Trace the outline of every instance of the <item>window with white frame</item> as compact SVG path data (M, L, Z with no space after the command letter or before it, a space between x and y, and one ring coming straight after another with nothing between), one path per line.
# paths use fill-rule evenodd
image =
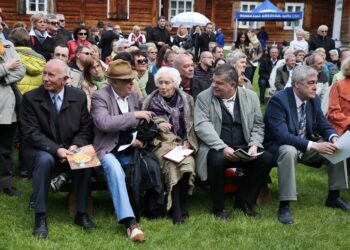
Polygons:
M107 0L107 17L108 19L121 20L127 20L129 19L129 15L130 1L128 0Z
M169 3L169 20L175 16L176 15L183 12L192 12L194 8L194 1L192 0L170 0Z
M241 1L240 4L240 11L247 12L249 12L256 8L260 3L258 2L245 1ZM252 28L256 29L257 27L257 22L255 21L240 21L238 27L238 28L245 29Z
M26 0L26 13L29 14L34 14L40 12L47 13L48 11L48 1L46 0Z
M285 12L294 12L299 11L303 12L304 10L304 3L285 3ZM299 19L301 20L292 21L288 21L284 22L284 28L285 30L289 30L293 29L293 21L294 23L294 27L297 27L302 28L303 20L304 19Z

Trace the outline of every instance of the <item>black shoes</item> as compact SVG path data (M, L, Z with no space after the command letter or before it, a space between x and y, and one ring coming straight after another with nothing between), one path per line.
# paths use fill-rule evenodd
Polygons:
M220 210L222 211L218 211L214 212L215 217L218 219L224 220L226 221L230 219L231 217L227 211L225 210Z
M342 209L344 211L349 211L350 209L350 205L344 200L340 197L337 197L335 200L331 200L327 199L325 205L326 207Z
M87 213L77 213L74 220L74 223L79 226L86 230L88 230L92 229L96 227L95 225L90 219Z
M247 203L243 202L238 202L240 203L235 203L235 204L234 208L241 211L246 215L250 217L258 217L256 218L260 217L260 214L254 210L252 206Z
M46 215L45 214L43 215L35 214L35 224L34 228L33 233L34 236L42 239L46 239L48 235L48 231L46 219Z
M294 224L294 220L291 213L290 209L288 205L284 206L280 206L278 210L278 217L279 221L283 224L290 224L288 225Z
M22 193L15 188L16 187L11 186L9 187L3 188L4 193L9 196L20 196L21 194Z

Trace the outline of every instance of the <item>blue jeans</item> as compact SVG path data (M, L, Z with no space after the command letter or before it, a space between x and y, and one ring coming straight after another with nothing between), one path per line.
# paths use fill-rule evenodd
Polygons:
M124 154L122 153L118 155L118 159L113 153L109 153L102 157L101 162L107 181L107 183L112 199L117 219L119 222L124 219L130 217L135 217L133 210L131 206L127 190L125 178L125 173L122 166L126 167L130 159L130 155Z

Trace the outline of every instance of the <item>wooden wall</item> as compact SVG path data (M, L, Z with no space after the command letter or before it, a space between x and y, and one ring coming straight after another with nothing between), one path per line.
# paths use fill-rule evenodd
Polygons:
M350 43L350 1L348 0L344 0L343 3L342 19L341 26L341 34L340 38L342 42Z
M54 0L54 6L57 12L65 14L68 28L73 29L78 21L84 20L88 27L96 26L98 20L103 20L106 24L107 20L107 0ZM233 20L234 9L239 9L240 0L195 0L194 10L203 13L219 27L223 29L226 43L231 43L233 39L234 19ZM280 8L284 9L284 2L303 2L305 5L304 27L313 35L320 24L327 24L330 30L329 34L332 34L333 17L335 0L272 0L272 2ZM158 0L130 0L130 9L129 20L117 21L111 21L115 24L117 23L121 25L124 34L128 34L136 24L143 27L156 25L158 14ZM24 21L29 25L30 15L18 15L17 10L18 1L24 0L0 0L0 6L6 14L7 18L7 22L10 27L17 21ZM288 30L283 30L283 22L266 22L265 25L270 37L269 42L279 42L284 40L288 41L292 40L292 31ZM342 25L342 37L350 40L349 24L350 8L350 1L344 1L344 7L343 20L348 25ZM164 0L165 3L170 0ZM168 13L167 9L164 13Z

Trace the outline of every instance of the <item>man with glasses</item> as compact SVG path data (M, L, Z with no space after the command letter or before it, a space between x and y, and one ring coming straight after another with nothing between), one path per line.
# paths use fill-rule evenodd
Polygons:
M73 40L72 34L69 30L65 29L66 21L65 17L64 15L59 13L60 14L56 14L56 17L59 22L59 26L58 33L62 35L64 38L66 42L70 40Z
M317 87L317 80L318 72L310 66L301 65L294 69L292 75L292 86L285 89L272 96L267 105L264 119L265 125L265 136L264 145L265 149L274 155L278 166L277 170L280 205L278 211L278 218L281 223L286 224L294 224L294 220L290 211L289 202L297 200L296 180L295 169L298 163L314 166L321 166L325 160L321 154L334 154L339 148L334 144L338 138L337 134L322 112L320 98L316 95ZM329 189L328 196L325 203L326 207L341 209L345 211L350 211L350 206L340 197L339 190L348 188L347 174L345 161L334 164L326 161L328 168Z
M192 95L195 99L199 93L206 89L210 87L212 81L213 73L212 69L213 63L213 56L211 52L208 51L202 52L198 66L194 69L194 78L198 78L200 85L194 86L192 86Z
M86 59L88 57L93 55L89 47L85 46L80 46L76 49L75 54L75 60L72 60L69 64L70 67L80 71L81 72L83 72L84 66L83 66Z
M326 60L329 61L331 60L329 55L329 51L333 49L335 49L335 44L334 40L329 37L327 37L328 29L329 28L325 25L320 25L318 28L317 33L309 42L309 51L315 51L316 49L321 47L325 49L326 51Z
M109 86L95 92L92 96L91 111L91 115L94 125L94 137L93 144L103 168L113 203L117 220L120 224L124 224L127 230L128 237L135 242L142 242L145 238L135 218L134 212L131 206L126 185L124 168L126 169L135 148L139 148L143 146L142 141L136 140L132 143L132 134L134 130L142 119L145 119L148 123L151 119L151 112L147 111L140 111L140 104L137 93L133 91L133 81L135 74L127 61L119 59L111 63L106 74ZM126 149L120 151L118 147L131 143L133 144Z
M55 42L55 45L66 45L67 41L60 33L58 33L59 26L59 22L56 15L52 14L48 14L50 15L47 15L47 30L48 34L52 37Z

